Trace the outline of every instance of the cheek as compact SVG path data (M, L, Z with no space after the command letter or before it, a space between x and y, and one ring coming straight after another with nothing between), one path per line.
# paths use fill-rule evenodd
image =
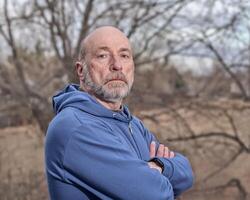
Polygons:
M134 75L134 65L130 65L132 66L129 66L125 72L125 74L126 74L128 79L133 79Z
M105 78L106 74L105 69L103 66L100 66L92 64L91 66L90 73L91 76L94 82L101 83L102 83Z

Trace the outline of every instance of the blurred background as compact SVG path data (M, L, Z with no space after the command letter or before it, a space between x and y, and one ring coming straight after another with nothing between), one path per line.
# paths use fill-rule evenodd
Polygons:
M74 71L74 63L82 38L92 30L103 25L113 25L124 31L133 45L136 68L135 83L130 96L126 101L133 113L143 120L148 128L155 133L161 142L189 156L195 172L195 184L193 188L178 199L193 200L245 200L250 199L250 45L250 2L246 0L131 0L124 1L110 0L0 0L0 200L48 200L47 188L44 173L43 148L46 129L53 115L51 100L52 95L70 82L77 82Z

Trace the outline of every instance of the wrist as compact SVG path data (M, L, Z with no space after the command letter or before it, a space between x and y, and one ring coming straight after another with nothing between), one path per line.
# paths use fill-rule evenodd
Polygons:
M162 173L164 169L164 165L162 161L156 157L155 157L151 159L150 158L149 163L154 163L154 167L151 168L156 168Z

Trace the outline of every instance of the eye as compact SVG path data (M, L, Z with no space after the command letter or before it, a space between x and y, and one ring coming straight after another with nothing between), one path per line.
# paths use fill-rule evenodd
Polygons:
M99 54L98 53L97 58L103 59L108 57L108 54Z
M121 57L127 59L129 59L131 57L127 54L121 54Z

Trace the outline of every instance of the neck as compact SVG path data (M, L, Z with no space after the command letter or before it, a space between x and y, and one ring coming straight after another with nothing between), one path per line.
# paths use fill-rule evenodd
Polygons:
M94 96L93 96L99 103L108 109L115 111L119 111L121 109L122 101L123 100L116 102L110 102L104 101Z

